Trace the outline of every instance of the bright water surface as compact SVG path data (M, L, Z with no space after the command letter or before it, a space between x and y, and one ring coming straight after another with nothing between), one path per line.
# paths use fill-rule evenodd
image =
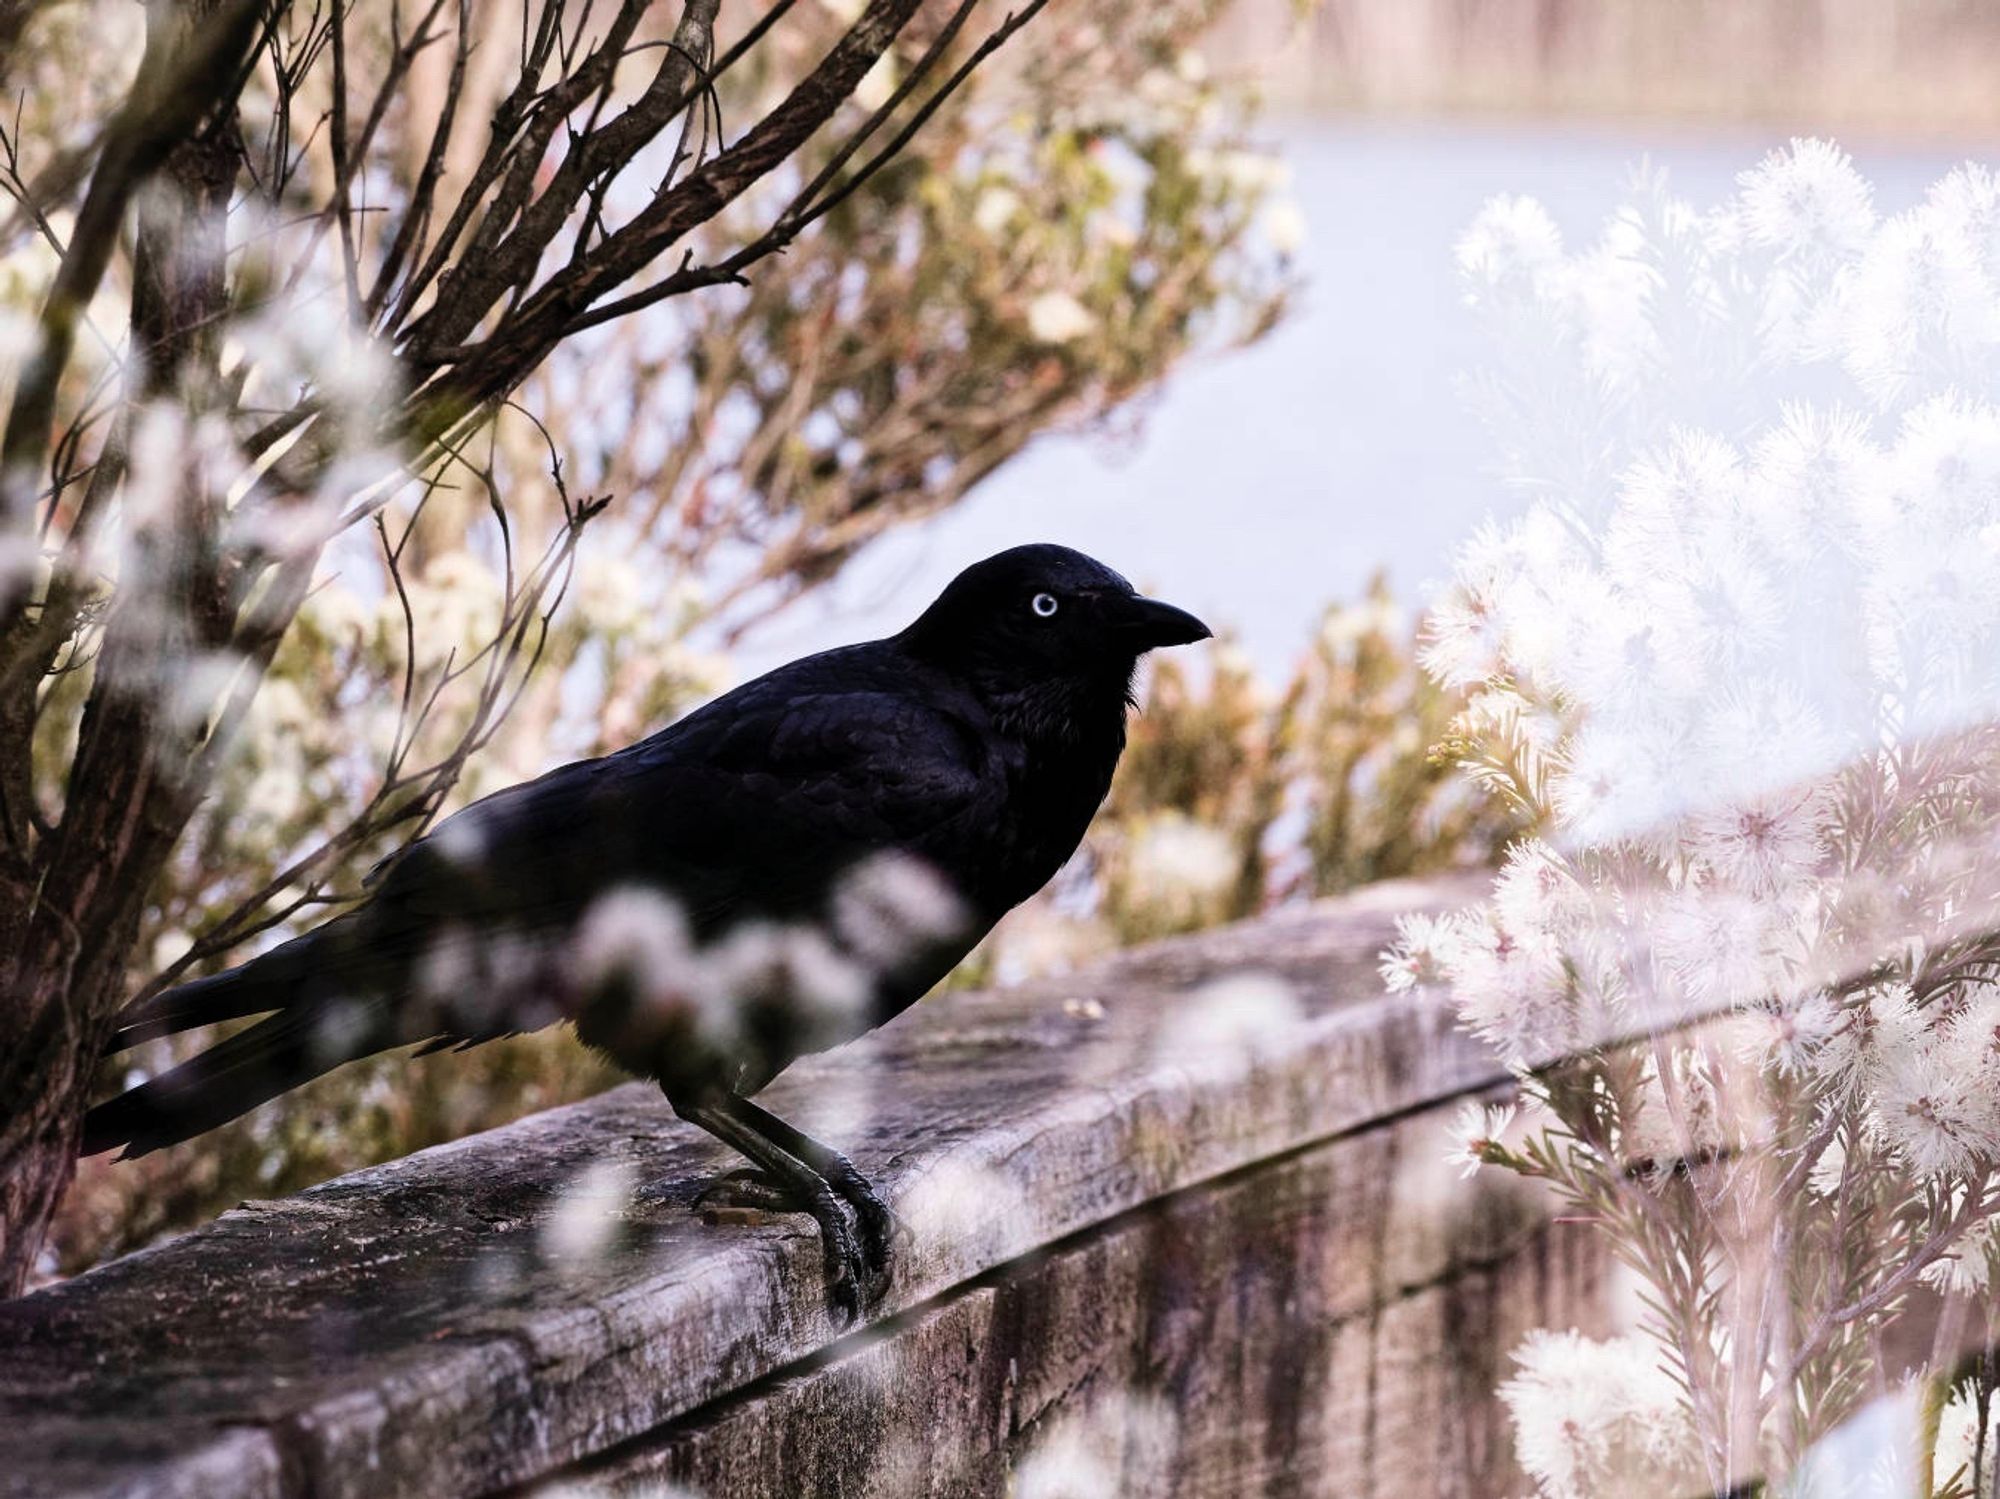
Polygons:
M1729 196L1736 175L1783 141L1777 133L1677 134L1656 130L1398 123L1302 124L1277 130L1311 234L1299 260L1305 284L1292 318L1254 348L1181 371L1153 403L1136 444L1086 437L1045 438L941 518L886 538L828 588L763 629L737 652L740 678L807 651L897 630L963 565L1018 541L1055 540L1084 549L1241 640L1268 676L1286 671L1327 600L1356 596L1376 569L1386 568L1399 598L1419 603L1448 572L1451 553L1485 514L1504 512L1510 501L1490 477L1487 437L1456 395L1456 377L1480 356L1478 327L1459 299L1451 258L1454 241L1489 196L1519 192L1542 200L1573 247L1593 241L1634 165L1665 167L1671 188L1705 208ZM1931 182L1967 156L2000 159L2000 142L1967 142L1960 150L1885 148L1847 142L1885 214L1913 205Z

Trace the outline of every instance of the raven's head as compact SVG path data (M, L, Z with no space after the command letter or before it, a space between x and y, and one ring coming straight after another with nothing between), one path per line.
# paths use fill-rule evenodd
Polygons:
M1126 692L1136 660L1148 650L1207 639L1212 632L1198 619L1179 608L1139 595L1124 577L1082 553L1051 543L1010 548L966 569L898 640L913 654L963 672L979 686L1003 691L1024 690L1054 682L1086 682Z

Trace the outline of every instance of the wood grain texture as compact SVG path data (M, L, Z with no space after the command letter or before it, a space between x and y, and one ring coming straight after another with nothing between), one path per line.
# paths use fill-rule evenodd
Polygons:
M1606 1291L1601 1245L1579 1225L1551 1225L1541 1203L1513 1182L1484 1177L1456 1192L1437 1179L1442 1120L1428 1112L1246 1170L1133 1211L881 1328L842 1341L809 1365L767 1379L574 1474L568 1493L638 1499L668 1484L727 1499L859 1498L998 1499L1010 1494L1129 1499L1301 1499L1305 1496L1494 1496L1525 1490L1496 1393L1509 1350L1533 1326L1601 1323Z
M1596 1273L1539 1208L1440 1176L1437 1108L1505 1077L1438 1004L1383 996L1373 968L1397 912L1456 904L1476 891L1463 881L1402 884L1132 953L1067 980L929 1000L869 1040L797 1066L762 1096L774 1110L850 1150L909 1225L878 1329L838 1342L823 1308L816 1236L805 1219L710 1227L689 1210L706 1174L730 1162L639 1084L270 1203L247 1204L205 1229L0 1309L0 1495L432 1496L480 1494L622 1462L681 1475L716 1495L876 1493L862 1462L916 1464L908 1493L992 1494L1032 1437L1116 1395L1145 1441L1119 1464L1155 1463L1171 1426L1173 1487L1133 1466L1133 1493L1390 1493L1409 1470L1325 1488L1423 1444L1446 1492L1476 1493L1506 1462L1487 1396L1518 1327L1589 1319ZM725 1452L771 1454L723 1471Z

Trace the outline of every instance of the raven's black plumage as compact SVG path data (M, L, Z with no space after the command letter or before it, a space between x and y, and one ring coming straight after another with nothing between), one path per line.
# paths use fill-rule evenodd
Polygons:
M1041 887L1074 850L1107 789L1121 749L1134 665L1146 650L1207 635L1191 615L1137 596L1119 575L1073 550L1047 545L1016 548L967 569L911 627L889 639L813 655L754 680L625 751L564 767L467 807L386 867L366 904L231 971L162 993L126 1012L117 1046L228 1019L267 1017L89 1113L84 1150L142 1153L202 1132L349 1060L408 1043L465 1044L566 1019L631 1072L658 1079L676 1109L748 1155L792 1205L814 1212L828 1238L829 1268L852 1304L854 1249L828 1191L854 1207L879 1262L886 1217L851 1165L746 1101L795 1056L880 1024L921 996L1011 907ZM617 966L578 964L612 901L635 888L668 900L685 924L688 952L711 952L748 932L803 935L839 975L863 977L861 1002L828 1010L781 964L729 999L736 1023L718 1028ZM930 872L951 907L920 912L885 950L876 924L854 918L855 886L883 855Z

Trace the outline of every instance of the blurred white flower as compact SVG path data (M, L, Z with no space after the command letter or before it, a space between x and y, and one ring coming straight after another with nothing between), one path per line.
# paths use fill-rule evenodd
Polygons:
M563 1185L548 1216L540 1224L539 1241L543 1254L551 1260L572 1265L598 1258L614 1245L620 1227L628 1213L639 1178L635 1167L628 1161L595 1161Z
M1305 214L1297 202L1289 198L1278 198L1267 203L1260 213L1259 221L1264 239L1281 256L1294 256L1304 248L1309 236L1309 227Z
M1049 344L1066 344L1087 335L1097 328L1097 318L1072 295L1066 292L1050 290L1036 295L1027 306L1027 322L1030 333L1038 341Z
M701 996L705 983L686 917L678 904L655 890L634 886L614 890L594 900L568 946L568 980L579 992L592 993L615 985L630 991L634 1003L657 1014L663 1022L673 1015L692 1011ZM468 835L463 846L477 856L477 846Z
M1134 904L1178 910L1194 907L1227 891L1238 876L1238 859L1235 847L1226 831L1171 811L1148 820L1134 840L1130 849L1128 875Z
M1547 288L1550 277L1560 269L1563 255L1561 234L1541 204L1524 197L1501 196L1488 200L1456 246L1456 260L1469 297L1476 302L1525 303Z
M1605 1495L1653 1496L1688 1492L1695 1488L1692 1434L1666 1354L1649 1338L1638 1334L1598 1341L1575 1332L1535 1331L1513 1353L1518 1371L1499 1390L1513 1423L1518 1457L1549 1499L1596 1499Z
M38 327L32 315L16 307L0 305L0 382L9 381L40 344Z
M1271 1060L1295 1039L1302 1012L1291 986L1275 976L1245 971L1216 979L1177 999L1155 1039L1155 1056L1169 1065L1230 1070L1255 1066Z
M962 1162L946 1156L925 1167L921 1174L901 1191L894 1205L897 1215L907 1224L918 1244L952 1244L962 1253L987 1250L1006 1255L1032 1243L1037 1214L1018 1182L990 1167Z
M1448 983L1456 967L1460 924L1466 919L1456 914L1437 917L1421 914L1407 914L1397 918L1398 941L1384 953L1379 969L1386 987L1393 993Z
M1160 1492L1175 1474L1179 1422L1168 1405L1155 1398L1114 1391L1094 1396L1088 1409L1055 1417L1011 1476L1010 1499L1121 1499L1128 1494Z
M883 972L907 960L927 945L964 931L968 919L964 905L950 885L929 866L907 855L885 853L870 858L843 874L833 900L833 927L843 946L876 972Z
M979 232L990 237L997 237L1007 228L1022 207L1022 201L1018 193L1004 186L992 186L983 190L975 202L973 221Z

